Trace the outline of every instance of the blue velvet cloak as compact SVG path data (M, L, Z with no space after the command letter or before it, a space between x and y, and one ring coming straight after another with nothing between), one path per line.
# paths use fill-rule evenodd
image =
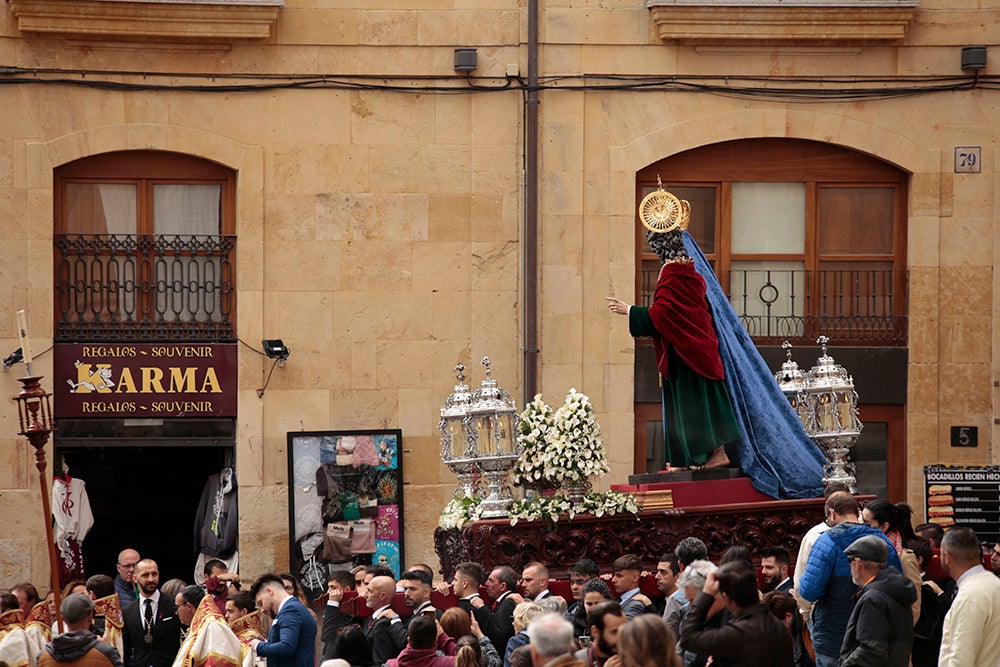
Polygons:
M757 490L774 498L814 498L823 494L822 476L825 459L819 448L806 434L799 418L784 395L724 292L711 266L692 237L685 230L682 235L685 248L707 285L707 299L711 309L726 377L725 381L741 431L741 438L737 445L741 468Z

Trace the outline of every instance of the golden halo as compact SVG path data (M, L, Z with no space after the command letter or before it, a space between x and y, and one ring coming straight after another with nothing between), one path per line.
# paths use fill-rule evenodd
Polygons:
M640 204L639 215L644 226L654 232L663 233L672 231L677 228L687 229L690 211L690 204L685 200L680 200L674 195L660 188L659 188L644 197Z

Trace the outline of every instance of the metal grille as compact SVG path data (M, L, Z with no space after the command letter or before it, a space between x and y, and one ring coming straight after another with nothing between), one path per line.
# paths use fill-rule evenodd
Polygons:
M731 271L720 280L724 287L728 284L730 302L751 336L760 344L788 339L793 341L812 342L821 334L838 343L852 342L885 345L906 345L908 332L906 315L908 280L907 271L879 270L749 270ZM660 266L656 263L656 268L643 266L641 284L643 305L650 305Z
M150 236L120 235L56 235L55 240L55 284L57 311L55 339L60 342L89 341L235 341L235 272L234 268L235 236L170 235Z

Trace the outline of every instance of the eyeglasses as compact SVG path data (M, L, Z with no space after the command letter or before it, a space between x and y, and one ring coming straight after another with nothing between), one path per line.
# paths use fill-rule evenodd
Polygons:
M361 579L355 579L355 584L358 585L362 585L364 584L364 580L363 578Z
M853 555L850 555L846 557L849 562L854 562L855 560L859 560L861 559L857 556Z

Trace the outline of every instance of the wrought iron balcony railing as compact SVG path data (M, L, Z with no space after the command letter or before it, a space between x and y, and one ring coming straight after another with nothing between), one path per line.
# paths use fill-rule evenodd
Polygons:
M894 346L905 345L907 340L907 298L908 276L906 271L874 270L733 270L720 278L733 307L750 334L759 343L771 343L786 339L803 342L813 342L821 333L837 343L871 344ZM642 300L645 306L651 302L658 274L652 269L642 271Z
M235 341L235 236L162 235L158 236L112 235L55 235L55 292L57 315L55 339L62 342L85 341Z

